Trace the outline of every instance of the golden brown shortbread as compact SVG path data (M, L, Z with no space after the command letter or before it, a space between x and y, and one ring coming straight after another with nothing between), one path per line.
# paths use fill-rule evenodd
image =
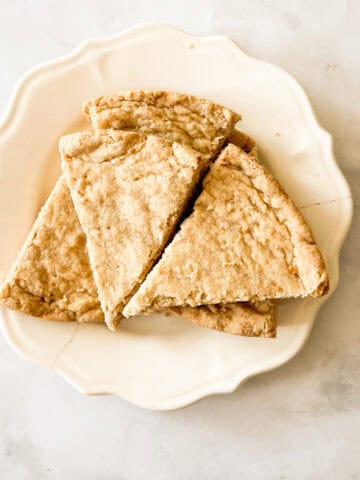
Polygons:
M125 317L176 306L196 306L206 304L229 303L241 301L324 295L328 289L328 277L322 257L308 226L292 201L284 192L279 184L255 158L230 143L222 152L203 181L203 190L196 202L192 213L182 224L179 231L164 252L161 258L124 310Z
M166 91L150 90L139 90L118 93L110 96L104 96L84 101L82 105L83 112L91 121L94 128L99 129L113 128L114 129L136 131L148 134L155 134L190 147L204 154L213 155L218 152L240 118L238 114L223 106L207 100L190 95Z
M85 238L74 210L68 189L62 177L57 185L38 218L28 239L17 259L11 272L12 280L6 282L2 290L2 303L8 307L29 314L55 320L103 321L103 314L98 301L85 245ZM141 117L136 118L140 107L134 102L130 102L127 120L134 118L134 122L126 125L136 129L141 129L165 137L185 139L178 135L183 127L177 122L178 130L174 124L167 132L159 122L151 121L151 127L146 126L151 108L148 108L142 125ZM149 104L163 102L165 97L169 100L167 107L174 110L167 113L169 125L169 118L175 119L177 105L180 98L179 94L158 93L154 96L150 91L145 95ZM244 133L234 131L230 137L232 142L236 143L246 151L250 151L254 145L254 141ZM211 112L224 112L227 116L227 109L207 101L195 99L194 104L210 112L209 117L213 116ZM203 150L208 152L218 144L212 136L202 140ZM228 126L217 124L220 133L231 129L233 123L240 117L230 113ZM252 304L238 304L239 312L252 312ZM66 269L67 273L66 281L58 277L54 270ZM192 146L200 144L198 139L191 139L191 132L184 141ZM39 248L43 251L43 260L39 262ZM258 308L254 313L254 324L259 315ZM180 96L188 101L195 98L188 96ZM60 253L66 249L67 257L63 258ZM205 309L200 318L204 321ZM113 109L116 123L119 121ZM122 113L122 122L127 116ZM188 315L192 309L188 307ZM98 115L92 115L95 120ZM213 317L213 312L208 313ZM34 278L34 283L30 282Z
M121 312L126 303L136 290L162 251L185 208L196 184L208 163L207 157L188 147L156 136L149 136L139 133L110 130L99 130L95 132L84 132L62 137L60 144L63 169L81 225L87 238L87 245L92 269L106 323L111 329L115 329L121 318Z
M39 214L0 292L0 303L8 308L30 315L46 318L52 320L71 321L75 320L83 322L103 321L103 315L98 298L89 261L86 245L86 239L74 209L69 190L63 177L61 177Z
M195 307L173 307L168 310L198 325L219 331L236 335L247 336L258 336L270 338L276 338L275 307L271 302L267 301L253 303L249 302L244 302L210 305L206 305Z
M12 269L11 273L1 291L1 303L7 307L28 314L52 320L90 322L104 322L104 317L99 302L86 247L86 239L74 209L69 190L63 177L61 177L48 200L42 209L27 240ZM228 310L225 315L223 306L219 312L216 305L210 310L200 307L194 309L190 307L182 309L182 316L204 326L219 329L222 324L224 331L235 334L252 335L259 334L269 336L271 322L267 308L254 306L245 302L231 305L231 317ZM241 145L249 144L248 137L245 134L238 136ZM58 275L59 270L66 272L66 280ZM264 324L264 331L259 327Z
M232 129L234 124L240 117L220 105L216 105L209 101L186 95L168 92L154 91L138 91L87 100L83 104L83 110L86 116L91 119L94 129L103 128L126 129L155 134L173 140L177 140L205 153L215 154L224 140L230 141L247 152L254 151L255 141L245 133ZM270 314L258 308L256 310L251 303L246 303L232 306L233 315L238 319L246 317L251 325L250 315L252 311L254 315L253 325L257 324L262 314L266 323ZM209 324L214 320L214 309L212 312L202 309L200 318L196 311L192 312L191 308L187 308L183 318L192 317ZM203 129L204 125L204 116L202 112L206 112L205 126L210 125L211 131ZM205 320L208 314L210 320ZM254 328L253 332L261 330ZM194 111L190 116L190 109ZM199 123L194 126L194 121Z
M176 314L201 326L236 335L247 336L258 336L270 338L275 338L277 329L275 311L275 305L270 301L259 301L257 302L240 302L225 304L206 305L194 307L174 307L169 309L169 311ZM256 156L257 158L257 147L254 139L243 132L234 129L227 140L227 143L232 143L239 147L246 152Z

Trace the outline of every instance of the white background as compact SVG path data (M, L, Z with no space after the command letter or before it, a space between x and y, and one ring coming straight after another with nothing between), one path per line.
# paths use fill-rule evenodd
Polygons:
M141 410L113 397L83 397L64 381L51 372L23 361L9 348L0 333L0 480L30 480L194 479L263 479L270 480L305 479L360 479L360 231L359 212L360 188L360 1L213 0L153 1L67 0L0 0L0 113L4 112L11 91L19 76L32 66L69 52L84 39L114 34L125 28L144 21L170 23L196 34L225 34L234 38L246 52L285 68L300 81L308 93L322 125L333 134L337 158L351 186L355 200L355 218L341 257L341 275L339 289L321 310L308 343L296 358L278 370L253 379L234 394L209 398L181 411L165 413L157 413Z

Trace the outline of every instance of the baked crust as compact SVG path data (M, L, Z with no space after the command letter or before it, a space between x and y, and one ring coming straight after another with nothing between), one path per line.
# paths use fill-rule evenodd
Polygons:
M241 301L324 295L330 286L322 257L308 226L292 201L285 193L279 184L255 158L230 143L221 153L203 182L203 190L196 202L192 214L187 218L159 261L124 310L125 317L176 306L195 306L207 304L229 303Z
M163 91L147 91L139 90L124 92L110 96L103 96L84 101L81 108L84 113L91 121L95 129L111 129L136 131L148 134L154 134L191 147L199 152L213 156L219 151L236 123L241 117L236 113L221 105L212 102L208 100L185 94Z
M270 302L259 302L255 303L245 302L199 306L195 308L189 307L174 307L168 310L200 326L231 334L245 336L257 336L269 338L276 338L275 306Z
M63 169L80 222L87 239L87 245L92 269L106 323L112 329L116 329L121 317L122 309L141 283L150 269L161 253L183 212L200 176L209 163L207 157L187 147L156 136L149 136L139 133L110 130L92 132L84 132L63 137L60 142Z
M0 292L0 303L8 308L27 314L52 320L65 321L98 322L103 321L103 314L99 303L86 248L86 239L74 210L69 190L63 177L60 177L48 200L41 210Z

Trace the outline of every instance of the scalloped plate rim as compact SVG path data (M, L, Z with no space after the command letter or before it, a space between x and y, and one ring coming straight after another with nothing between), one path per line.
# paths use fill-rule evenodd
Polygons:
M41 64L31 69L22 76L14 87L7 107L0 123L0 135L4 135L15 121L19 105L29 85L37 76L55 67L60 67L75 62L88 52L92 53L97 50L117 42L126 37L145 31L163 30L171 34L182 35L188 39L199 40L203 42L224 42L239 55L272 69L284 76L301 101L302 110L306 115L306 121L317 131L319 143L327 149L326 161L330 163L345 194L335 201L346 201L346 214L342 218L342 228L332 240L331 244L334 251L335 272L332 281L331 291L326 297L308 307L308 329L301 338L294 336L294 340L285 351L271 358L266 364L252 370L248 367L249 371L244 374L235 371L221 380L217 379L174 397L161 398L143 403L127 397L123 391L119 391L116 385L104 384L97 380L88 380L75 372L63 357L52 369L64 378L80 392L91 395L114 394L140 407L156 410L173 410L185 407L207 396L232 392L249 379L261 373L267 372L283 365L291 359L301 350L310 334L317 314L322 305L333 293L338 285L339 275L339 256L341 248L351 225L353 210L351 190L334 156L332 136L319 124L308 97L301 85L287 72L279 67L246 54L231 38L222 35L208 36L201 36L193 35L175 27L162 24L142 23L111 36L97 39L91 39L84 41L69 54ZM23 345L4 316L0 315L1 324L6 340L20 356L39 365L46 366L44 361L38 358L34 358L34 354L29 351L28 346Z

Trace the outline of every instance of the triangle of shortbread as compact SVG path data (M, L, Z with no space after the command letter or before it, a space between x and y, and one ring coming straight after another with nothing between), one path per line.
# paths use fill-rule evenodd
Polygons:
M318 296L325 294L328 289L328 277L322 257L308 226L292 201L284 192L279 184L257 160L230 143L221 153L204 180L203 189L195 204L193 212L183 223L172 241L165 250L161 258L124 310L124 316L131 316L177 306L191 306L293 297Z
M154 134L188 146L204 154L213 155L219 151L236 123L241 118L238 114L223 106L206 99L180 93L156 90L138 90L119 93L115 95L98 97L84 101L82 105L82 109L86 117L90 119L95 129L113 129L135 131L150 134Z
M120 321L122 309L138 287L161 253L188 203L194 188L208 163L207 157L188 147L154 136L149 136L139 133L106 130L93 132L85 132L62 137L60 144L63 169L81 225L87 238L87 246L96 285L107 325L114 330Z
M60 177L48 200L42 208L0 292L0 303L8 308L27 314L52 320L68 321L95 322L103 322L103 315L98 298L89 261L86 245L86 239L74 209L69 190L65 182L64 177Z

